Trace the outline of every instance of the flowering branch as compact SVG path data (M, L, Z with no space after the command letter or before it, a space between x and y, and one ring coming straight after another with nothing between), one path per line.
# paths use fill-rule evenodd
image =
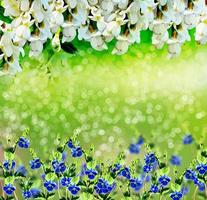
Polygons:
M19 64L19 57L21 53L24 57L24 46L29 44L30 48L29 56L36 56L40 55L44 48L44 44L49 40L57 51L64 50L70 53L74 53L76 49L71 43L75 38L89 42L93 48L99 51L108 49L107 43L113 40L117 41L111 54L116 54L120 55L127 52L130 45L141 42L140 33L143 29L152 31L152 43L155 47L160 48L167 44L170 57L175 57L180 54L182 44L191 40L189 30L196 28L195 39L199 44L206 44L207 40L207 10L206 1L202 0L141 0L105 0L101 1L95 0L17 0L3 0L0 9L0 32L2 33L0 39L0 56L2 71L6 73L15 73L22 70Z

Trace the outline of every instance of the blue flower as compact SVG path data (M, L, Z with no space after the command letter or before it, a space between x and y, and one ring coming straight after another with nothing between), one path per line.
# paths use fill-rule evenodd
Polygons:
M75 196L76 195L77 195L81 188L78 186L74 184L75 185L70 185L68 188L68 189L71 193L71 194Z
M171 179L171 178L166 175L163 175L159 177L158 182L159 183L161 187L163 187L167 186Z
M44 186L47 190L48 192L52 192L56 187L57 186L56 183L50 180L44 182Z
M183 144L187 145L188 144L192 144L193 143L193 139L192 135L188 134L189 135L185 135L183 139Z
M126 179L130 179L131 175L130 174L130 169L127 167L124 168L124 169L119 172L119 176L125 177Z
M140 192L138 191L142 188L143 184L141 180L132 178L131 180L130 178L130 187L133 188L136 192Z
M154 153L148 153L150 154L146 154L145 157L145 164L148 165L153 165L157 163L157 159Z
M140 151L140 146L137 144L130 144L129 151L131 154L138 154Z
M174 192L170 194L170 198L173 200L178 200L182 199L182 195L183 196L181 192Z
M41 190L35 188L31 188L30 191L32 195L33 198L36 198L40 195L41 191Z
M25 190L27 191L23 191L22 196L23 194L24 199L28 199L32 197L32 194L30 190Z
M138 139L137 143L138 145L142 145L144 143L144 139L141 135Z
M9 183L10 184L8 184L3 187L3 191L9 196L13 195L13 193L16 189L14 185L13 187L13 185Z
M146 174L147 173L151 172L153 168L152 167L151 165L145 165L143 166L143 170Z
M64 172L66 169L65 163L63 162L58 162L57 160L53 160L52 163L53 168L55 172L55 173L59 174Z
M91 181L92 180L93 180L98 173L96 170L92 169L86 169L85 173Z
M149 175L148 174L145 178L145 182L150 182L151 180L151 176Z
M198 171L200 175L204 175L207 171L207 165L205 164L200 164L196 166L196 170Z
M114 173L115 173L121 169L121 164L117 163L111 168L111 172Z
M181 164L181 158L180 157L176 155L172 155L171 160L170 158L170 163L173 165L180 166Z
M24 137L20 137L18 142L18 146L21 148L25 149L29 148L30 144L29 140L28 139Z
M62 162L60 163L59 163L57 167L55 169L55 173L60 174L58 173L63 173L66 169L66 167L64 163Z
M68 147L71 149L76 147L73 145L71 138L68 142Z
M67 157L67 152L65 150L62 154L62 161L65 161Z
M22 165L20 166L16 169L15 173L21 176L26 176L27 172L26 168Z
M206 187L205 183L200 181L199 180L196 184L198 187L199 191L203 192L204 190L205 192Z
M195 172L193 170L189 169L187 169L185 173L185 178L188 180L196 181L197 180L197 176Z
M68 187L70 185L71 179L72 178L67 177L63 177L61 180L61 185L65 187Z
M6 160L8 161L4 161L3 164L4 169L8 171L13 170L15 167L16 163L13 159L12 161Z
M71 149L72 157L76 158L77 157L81 157L83 154L82 150L80 146L76 147L75 147Z
M94 188L95 188L95 191L99 194L107 194L109 193L114 189L115 185L116 184L112 184L112 185L107 182L109 181L104 180L106 179L100 178L96 184Z
M151 192L154 193L158 193L159 191L159 189L157 185L152 185L150 189Z
M31 169L35 170L33 169L39 169L41 166L41 162L39 158L36 158L34 159L29 162Z
M184 187L184 185L181 189L181 193L184 195L188 194L189 190L189 188L188 187Z

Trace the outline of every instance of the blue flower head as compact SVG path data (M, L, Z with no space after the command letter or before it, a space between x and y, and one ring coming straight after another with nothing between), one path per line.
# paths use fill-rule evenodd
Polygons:
M68 189L73 196L77 195L81 188L78 186L74 184L75 185L70 185L68 188Z
M137 192L139 192L143 185L142 181L138 179L131 178L130 181L130 187L136 191Z
M198 171L200 175L202 175L206 174L207 170L207 164L200 164L196 166L196 170Z
M102 178L100 178L96 184L94 188L97 193L100 194L104 194L102 195L108 194L114 189L115 185L116 184L109 184L109 182Z
M59 174L64 172L66 169L65 163L63 162L58 162L57 160L53 160L52 163L53 168L55 172L55 173Z
M34 159L29 162L31 169L35 170L33 169L39 169L41 166L41 162L39 158L36 158Z
M196 181L197 180L197 176L195 172L193 170L189 169L187 169L185 173L185 178L188 180Z
M143 171L146 173L148 173L152 171L153 169L154 168L150 165L144 165L143 167Z
M163 175L158 178L158 182L161 187L163 187L167 186L171 179L171 178L166 175Z
M143 145L144 143L144 139L141 135L138 139L137 144L139 145Z
M69 186L71 182L71 178L67 177L63 177L60 182L61 182L61 184L62 186L67 187Z
M65 161L67 157L67 152L65 150L62 154L62 161Z
M150 154L146 154L145 157L145 164L148 165L152 165L157 164L157 159L154 153L148 153Z
M171 160L170 158L170 162L172 165L179 166L181 165L181 158L180 157L176 155L172 155Z
M199 181L195 184L197 185L200 192L201 192L205 191L206 187L205 183L200 181Z
M185 135L183 139L183 144L187 145L188 144L192 144L193 142L193 138L191 134L187 134L189 135Z
M31 188L30 191L33 198L36 198L40 195L41 191L41 190L35 188Z
M151 192L154 193L158 193L159 191L159 189L157 185L152 185L150 189Z
M76 147L73 145L71 138L68 142L68 147L71 149Z
M71 149L71 151L72 157L76 158L77 157L82 157L83 153L81 147L79 146L77 147L75 147Z
M181 192L183 195L187 195L189 191L189 188L184 186L181 188Z
M92 180L95 178L98 173L95 169L86 169L85 173L91 181Z
M63 173L66 169L66 167L64 163L65 162L63 162L59 163L59 164L55 169L55 173L60 174L58 173Z
M127 167L124 168L124 169L119 172L119 176L121 176L129 180L131 176L130 171L131 170Z
M3 187L3 191L9 196L13 195L13 193L16 189L15 186L12 185L12 184L8 184Z
M21 165L16 169L15 173L22 176L26 176L27 172L26 168L22 165Z
M182 199L183 194L180 192L174 192L170 194L170 198L173 200L178 200Z
M130 144L129 148L129 152L132 154L138 154L140 151L140 146L137 144Z
M25 190L27 191L23 191L22 196L23 194L24 199L28 199L32 197L32 194L30 190Z
M16 164L17 163L13 160L11 161L7 160L3 162L3 166L5 170L9 171L14 169Z
M23 137L20 137L18 142L18 146L21 148L25 149L29 148L30 144L30 142L27 138Z
M48 192L51 192L57 187L56 183L50 180L44 182L44 187L46 188Z
M118 172L121 168L121 164L117 163L111 168L111 172L114 173Z

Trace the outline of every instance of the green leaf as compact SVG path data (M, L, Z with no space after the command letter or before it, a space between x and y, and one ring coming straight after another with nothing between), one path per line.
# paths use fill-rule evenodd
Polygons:
M51 172L51 173L46 174L45 178L47 179L45 180L53 180L57 177L56 176L55 174Z
M89 200L93 200L93 195L89 193L82 193L79 198L81 199L79 200L85 200L85 199Z

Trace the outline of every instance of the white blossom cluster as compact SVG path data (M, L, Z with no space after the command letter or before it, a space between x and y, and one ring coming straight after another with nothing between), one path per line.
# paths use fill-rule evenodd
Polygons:
M24 47L27 43L30 47L30 56L38 56L42 52L44 43L50 39L54 47L59 50L61 49L61 43L73 41L76 37L80 40L84 40L89 42L93 48L99 51L107 49L107 43L115 39L116 43L112 53L120 55L126 52L131 44L140 43L140 31L148 29L152 31L152 44L158 48L162 48L164 44L168 44L168 49L170 57L174 57L180 54L182 43L190 40L189 29L196 28L195 40L204 45L207 41L207 8L205 0L3 0L2 5L4 8L4 16L9 16L12 20L11 24L0 21L0 59L4 60L4 65L3 70L10 73L14 73L21 70L19 63L19 58L20 54L24 55Z

